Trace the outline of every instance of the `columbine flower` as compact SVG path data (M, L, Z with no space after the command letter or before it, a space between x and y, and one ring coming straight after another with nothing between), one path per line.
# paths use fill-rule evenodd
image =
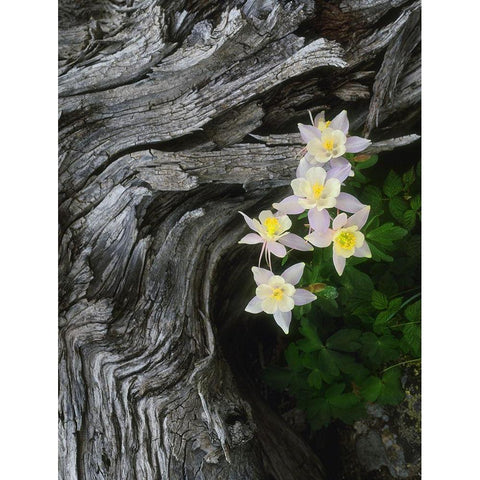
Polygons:
M303 157L297 169L297 178L290 183L295 194L286 198L279 203L274 203L273 207L283 213L292 214L299 214L308 209L308 217L310 225L315 229L315 225L329 219L326 209L335 207L348 212L353 213L364 207L356 198L349 194L340 192L341 184L349 175L351 168L350 163L343 158L344 162L340 162L327 171L321 167L311 167L306 159Z
M315 295L304 289L297 289L293 286L298 283L303 274L305 263L298 263L288 268L280 275L275 275L270 271L262 268L252 267L255 282L257 283L256 295L248 304L245 310L251 313L257 313L264 312L273 315L276 322L286 334L288 334L291 317L291 311L295 305L304 305L311 302L316 299Z
M339 275L342 275L345 267L346 259L352 256L371 258L371 252L363 234L359 231L365 224L370 211L370 206L366 206L356 213L348 218L344 212L340 214L333 220L332 229L329 228L329 223L316 224L316 228L314 232L305 237L309 242L318 247L328 247L333 241L333 261L335 268Z
M285 246L302 251L310 251L314 248L300 237L287 231L293 224L287 215L278 213L274 215L271 211L265 210L260 213L259 220L250 218L240 211L248 226L257 233L246 234L238 243L249 244L263 243L259 259L259 264L264 253L266 261L271 269L271 261L270 254L272 253L276 256L281 258L285 256L287 252Z
M313 164L320 163L325 163L331 159L340 157L345 153L358 153L366 148L371 144L370 140L355 136L347 137L349 126L347 113L344 109L330 122L325 122L324 117L324 112L316 116L312 126L300 124L298 126L303 140L307 143L308 161Z

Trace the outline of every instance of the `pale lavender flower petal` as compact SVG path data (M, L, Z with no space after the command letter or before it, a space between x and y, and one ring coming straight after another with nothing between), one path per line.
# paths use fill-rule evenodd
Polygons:
M244 218L247 224L251 229L256 231L256 229L253 223L252 219L242 212L239 212Z
M347 112L348 111L344 110L338 114L331 122L330 127L334 130L340 130L345 134L347 134L349 127L349 123L348 119Z
M336 207L341 210L350 213L355 213L366 206L363 204L354 196L344 192L341 192L337 197L336 203Z
M316 126L317 127L319 122L325 122L325 111L323 111L319 113L314 117L314 126Z
M255 296L248 304L245 309L246 312L257 314L255 313L259 313L263 311L261 304L262 304L262 300L259 297Z
M327 231L330 225L330 217L326 209L320 211L315 207L310 209L308 213L308 217L309 223L313 230L323 233Z
M266 243L266 250L272 253L276 256L282 258L286 255L286 248L282 245L279 243L273 241L269 241L267 242Z
M335 167L343 167L349 165L351 166L350 162L345 158L343 157L338 157L336 158L332 158L330 161L332 168Z
M344 226L346 224L347 220L347 215L344 213L342 213L338 215L337 216L333 221L333 225L332 223L333 230L338 230Z
M238 243L243 244L254 244L261 243L264 241L261 236L255 233L250 233L243 237Z
M303 141L307 143L314 138L321 138L321 134L320 130L313 126L308 125L304 125L300 123L299 122L298 127Z
M288 233L279 239L278 238L278 242L290 248L300 251L312 251L313 247L305 240L299 236L292 233Z
M333 256L333 262L336 270L339 275L341 276L343 272L345 267L346 261L345 257L344 257L337 255L334 251Z
M362 151L368 147L371 143L371 141L367 139L360 137L356 136L352 136L347 138L345 145L346 149L347 152L352 153L357 153Z
M349 227L353 225L357 225L360 230L365 224L368 218L370 211L370 206L366 206L360 210L350 217L347 221L345 225L347 227Z
M317 247L322 248L328 247L332 241L332 232L333 231L329 230L328 231L323 233L316 231L306 236L306 239L312 244Z
M278 311L273 314L273 315L276 322L282 329L286 334L288 334L291 321L292 314L291 311L287 312L282 312Z
M327 173L327 179L331 178L335 178L339 180L341 183L349 176L351 171L351 166L347 161L348 165L338 166L332 167Z
M298 214L302 213L305 209L305 207L301 206L298 202L299 197L295 196L296 195L292 195L287 197L278 203L273 203L273 207L279 211L286 214Z
M317 298L314 294L304 289L296 289L296 290L293 296L293 301L294 299L295 305L299 306L307 304L313 301Z
M363 247L357 248L355 249L354 256L357 257L362 257L371 258L372 256L370 249L367 243L365 241L362 246Z
M273 272L270 271L266 269L258 267L252 267L252 271L254 276L254 279L257 285L263 284L267 284L271 276L273 276Z
M297 284L300 280L303 274L305 264L304 262L300 262L286 269L281 275L282 278L284 278L285 282L293 285Z
M296 177L299 178L305 177L306 172L312 167L312 166L305 157L302 157L297 168L296 173Z

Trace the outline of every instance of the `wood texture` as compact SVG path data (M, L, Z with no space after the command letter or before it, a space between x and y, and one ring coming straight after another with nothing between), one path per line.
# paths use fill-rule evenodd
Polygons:
M374 140L371 152L389 150L419 140L414 131L419 119L420 81L418 1L348 0L326 2L269 0L226 1L198 0L60 0L59 5L59 214L60 226L59 269L60 304L59 335L59 477L63 479L268 479L285 480L326 478L319 458L261 399L238 369L231 370L220 347L218 331L241 320L250 287L248 275L253 252L236 244L246 229L237 211L257 212L286 193L302 146L295 127L297 121L308 122L307 109L350 110L352 129L369 132ZM218 283L229 285L229 296L220 297Z

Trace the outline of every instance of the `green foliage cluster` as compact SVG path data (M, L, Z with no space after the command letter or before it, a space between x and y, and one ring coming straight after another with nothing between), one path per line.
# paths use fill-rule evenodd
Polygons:
M269 367L265 372L266 381L274 388L287 391L297 399L298 406L304 409L312 428L317 430L337 418L349 424L364 415L366 403L396 405L405 397L401 381L404 365L420 362L420 317L421 313L420 292L420 173L419 164L401 175L392 170L380 182L367 175L366 170L377 162L378 158L350 155L356 176L348 182L350 191L365 204L371 205L371 217L363 230L372 253L372 260L352 257L348 259L344 273L340 278L335 272L332 261L332 247L314 250L312 263L306 265L301 284L317 294L317 301L294 310L293 339L284 352L286 367Z

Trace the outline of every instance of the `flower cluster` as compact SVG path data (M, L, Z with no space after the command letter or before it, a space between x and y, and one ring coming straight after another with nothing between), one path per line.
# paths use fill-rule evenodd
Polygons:
M265 312L273 315L278 325L288 334L291 318L291 312L295 305L304 305L316 299L315 295L304 289L294 288L302 277L305 263L298 263L287 269L280 275L275 275L272 270L271 254L280 258L285 257L288 248L301 251L311 251L315 247L324 248L333 243L333 264L338 274L342 276L347 258L353 256L371 258L371 252L360 229L365 225L371 207L362 204L353 196L340 190L346 179L353 174L350 162L342 156L346 153L357 153L370 146L370 140L348 135L349 123L345 109L330 121L325 121L325 111L318 114L312 121L312 125L298 125L302 139L306 144L296 172L296 177L291 183L293 194L271 206L277 211L265 210L260 213L258 219L253 219L241 212L247 224L255 233L246 234L239 242L245 244L262 244L257 267L251 267L257 285L256 296L250 301L245 310L251 313ZM306 212L308 219L308 232L303 238L288 231L293 224L288 215L297 215ZM260 268L263 256L269 269ZM337 209L334 218L328 209ZM350 218L344 212L351 213Z

